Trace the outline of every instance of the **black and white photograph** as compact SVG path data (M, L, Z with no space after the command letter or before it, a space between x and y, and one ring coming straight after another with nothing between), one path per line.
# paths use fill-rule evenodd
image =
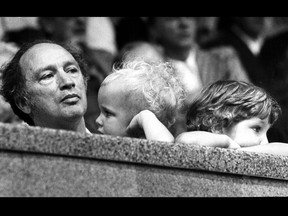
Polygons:
M102 17L94 16L55 17L37 16L7 16L0 19L0 197L140 197L144 198L163 197L225 198L246 197L288 197L288 17L264 16L260 17L206 16L193 17L167 16Z

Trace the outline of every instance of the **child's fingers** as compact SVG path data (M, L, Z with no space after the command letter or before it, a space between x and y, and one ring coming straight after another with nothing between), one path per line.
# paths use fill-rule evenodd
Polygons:
M241 148L239 144L232 140L231 141L228 147L230 149L236 149Z

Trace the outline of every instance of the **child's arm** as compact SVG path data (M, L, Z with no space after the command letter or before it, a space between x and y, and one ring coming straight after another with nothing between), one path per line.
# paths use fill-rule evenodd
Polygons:
M227 148L231 148L235 149L236 148L240 148L240 146L229 137L227 135L221 134L216 134L208 132L202 131L193 131L189 132L186 132L182 133L176 137L175 142L178 142L183 143L189 145L197 145L215 147Z
M144 131L146 139L159 141L174 142L174 138L172 134L170 132L157 118L154 113L148 110L143 110L133 117L133 118L127 128L127 133L130 134L138 128L140 127Z
M262 153L266 153L270 154L279 155L288 156L288 143L287 143L273 142L275 143L271 143L260 145L247 147L243 147L238 150L246 151Z

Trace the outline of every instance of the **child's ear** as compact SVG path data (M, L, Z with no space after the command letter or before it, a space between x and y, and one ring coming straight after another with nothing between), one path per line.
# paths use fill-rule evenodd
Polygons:
M29 103L28 103L26 98L21 98L16 101L15 102L16 106L23 112L27 114L30 114L31 112L31 108Z

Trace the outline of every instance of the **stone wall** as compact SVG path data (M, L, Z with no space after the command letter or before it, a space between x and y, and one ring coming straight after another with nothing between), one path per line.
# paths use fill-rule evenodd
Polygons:
M22 125L0 124L0 196L9 197L70 197L77 196L84 197L88 196L99 197L161 197L165 196L174 197L178 196L209 197L219 196L224 197L253 196L288 196L288 157L225 149L196 146L188 146L178 143L154 142L146 140L99 135L85 135L68 131L54 130Z

